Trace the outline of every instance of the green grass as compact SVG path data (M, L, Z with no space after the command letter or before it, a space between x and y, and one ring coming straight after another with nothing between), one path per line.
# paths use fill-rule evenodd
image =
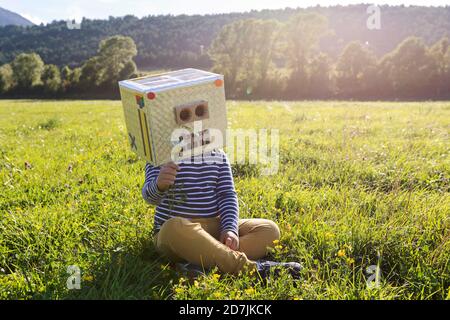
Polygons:
M140 191L144 176L144 164L129 149L120 101L3 101L0 108L0 298L41 299L111 298L178 299L186 298L311 299L450 299L450 158L449 153L450 103L270 102L228 102L230 125L234 128L278 128L280 132L280 167L277 175L260 177L258 167L243 165L233 167L242 217L261 217L277 220L282 232L280 245L271 258L282 260L298 260L305 266L302 279L294 283L286 275L266 283L255 281L246 276L218 276L212 272L192 283L179 278L156 253L152 243L152 221L154 209L142 200ZM66 286L68 265L79 265L82 275L81 290L68 290ZM366 267L379 264L382 273L379 287L368 289Z

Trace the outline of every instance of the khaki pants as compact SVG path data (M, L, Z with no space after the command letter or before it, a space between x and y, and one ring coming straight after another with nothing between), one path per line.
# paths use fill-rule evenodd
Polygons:
M264 219L243 219L239 220L239 251L232 250L223 244L218 240L220 235L220 221L218 217L213 218L193 219L175 217L166 221L155 236L155 244L157 251L166 256L173 261L186 261L207 268L217 266L221 272L236 274L247 266L250 269L255 267L256 263L251 260L256 260L264 257L267 253L267 249L274 246L273 241L278 240L280 236L280 232L278 227L273 221Z

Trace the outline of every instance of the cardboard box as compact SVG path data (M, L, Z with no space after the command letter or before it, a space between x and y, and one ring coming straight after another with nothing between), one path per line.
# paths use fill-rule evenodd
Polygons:
M119 84L130 148L142 158L156 166L163 164L171 160L178 161L200 154L214 148L222 148L225 143L225 133L227 123L223 75L191 68L122 81Z

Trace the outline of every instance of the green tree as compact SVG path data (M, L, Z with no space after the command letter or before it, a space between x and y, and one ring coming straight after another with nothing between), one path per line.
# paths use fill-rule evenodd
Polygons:
M432 81L436 73L436 63L428 49L420 38L415 37L411 37L404 40L395 50L384 57L382 62L383 68L383 77L387 81L391 82L394 94L398 97L407 98L420 98L430 97L434 91Z
M70 89L78 87L81 75L81 68L75 68L72 70L69 66L65 66L61 71L62 88L66 91L70 90Z
M329 32L327 17L314 13L301 13L295 15L288 20L283 30L284 37L285 57L287 61L287 66L292 69L291 81L289 81L288 94L298 97L304 95L307 87L307 72L306 67L311 57L318 45L320 39Z
M137 69L133 59L137 54L137 48L132 38L118 35L101 41L98 56L98 63L100 67L100 71L99 78L100 84L103 84L115 86L119 80L126 78L135 73Z
M441 98L450 98L450 43L448 38L444 37L433 45L430 49L430 52L434 60L436 66L435 70L435 74L433 78L433 86L436 93L436 97Z
M99 47L98 54L87 61L82 67L80 80L85 88L91 87L93 85L98 86L102 86L110 88L116 86L118 81L125 79L135 74L137 69L133 59L136 56L137 52L136 46L133 40L129 37L117 35L101 41Z
M329 97L332 91L331 74L331 70L332 64L330 59L325 53L320 53L313 58L310 62L308 66L308 96L312 98L324 98Z
M223 74L225 78L227 88L229 88L229 92L235 93L236 87L236 83L240 72L244 63L247 37L245 32L249 24L253 23L253 20L240 20L224 26L213 41L209 49L208 53L213 62L213 70Z
M15 58L11 64L14 80L19 88L30 89L37 85L41 84L41 75L44 68L44 64L42 60L38 54L34 53L22 53Z
M250 24L247 36L248 39L246 47L246 57L245 61L246 65L243 69L243 73L248 84L257 88L264 86L269 72L272 66L273 56L275 52L280 28L280 23L273 20L255 20Z
M0 93L2 93L6 92L12 88L13 88L14 84L13 72L12 68L10 64L6 64L1 66L0 67Z
M237 21L224 27L223 28L213 42L208 52L214 64L214 71L224 74L227 82L227 89L232 92L248 93L253 92L254 88L258 88L262 87L267 77L272 64L273 55L279 29L279 23L272 20L268 20L247 19Z
M121 80L132 78L137 76L137 68L135 63L133 62L135 61L130 60L124 65L119 74L119 75L118 79Z
M79 84L81 76L82 70L82 68L80 67L76 68L74 68L71 73L69 77L68 76L68 80L70 84L70 86L77 87Z
M336 84L339 95L346 97L364 97L367 95L375 76L376 72L377 60L374 54L364 46L358 42L350 42L347 46L339 58L336 65Z
M52 64L48 65L45 65L41 76L41 80L44 88L44 91L53 93L58 91L61 87L62 82L61 79L61 74L59 68L55 65L50 65Z
M69 89L71 84L70 79L72 75L72 69L68 66L64 66L61 71L61 75L62 87L65 91Z
M84 90L88 90L100 85L101 82L100 73L101 66L99 62L99 57L95 56L86 61L81 68L81 71L79 87Z

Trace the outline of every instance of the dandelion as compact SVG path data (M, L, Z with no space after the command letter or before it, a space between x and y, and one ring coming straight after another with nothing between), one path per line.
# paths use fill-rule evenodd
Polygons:
M218 299L222 297L222 293L220 292L215 292L213 295L214 297Z
M230 293L230 300L236 300L240 298L240 293L238 291L234 290Z
M338 257L345 257L346 255L346 251L344 249L340 249L337 254Z
M94 277L91 275L85 275L84 277L83 275L83 280L89 282L93 281Z
M251 295L255 293L255 289L251 287L247 289L246 288L245 292L247 295Z
M276 245L275 248L277 250L282 250L283 246L281 245Z
M175 292L178 294L182 294L184 292L184 288L182 287L177 287L176 289L175 287Z
M325 234L325 238L330 239L334 238L334 234L331 232L326 232Z
M212 275L213 281L217 282L220 278L220 275L215 273Z

